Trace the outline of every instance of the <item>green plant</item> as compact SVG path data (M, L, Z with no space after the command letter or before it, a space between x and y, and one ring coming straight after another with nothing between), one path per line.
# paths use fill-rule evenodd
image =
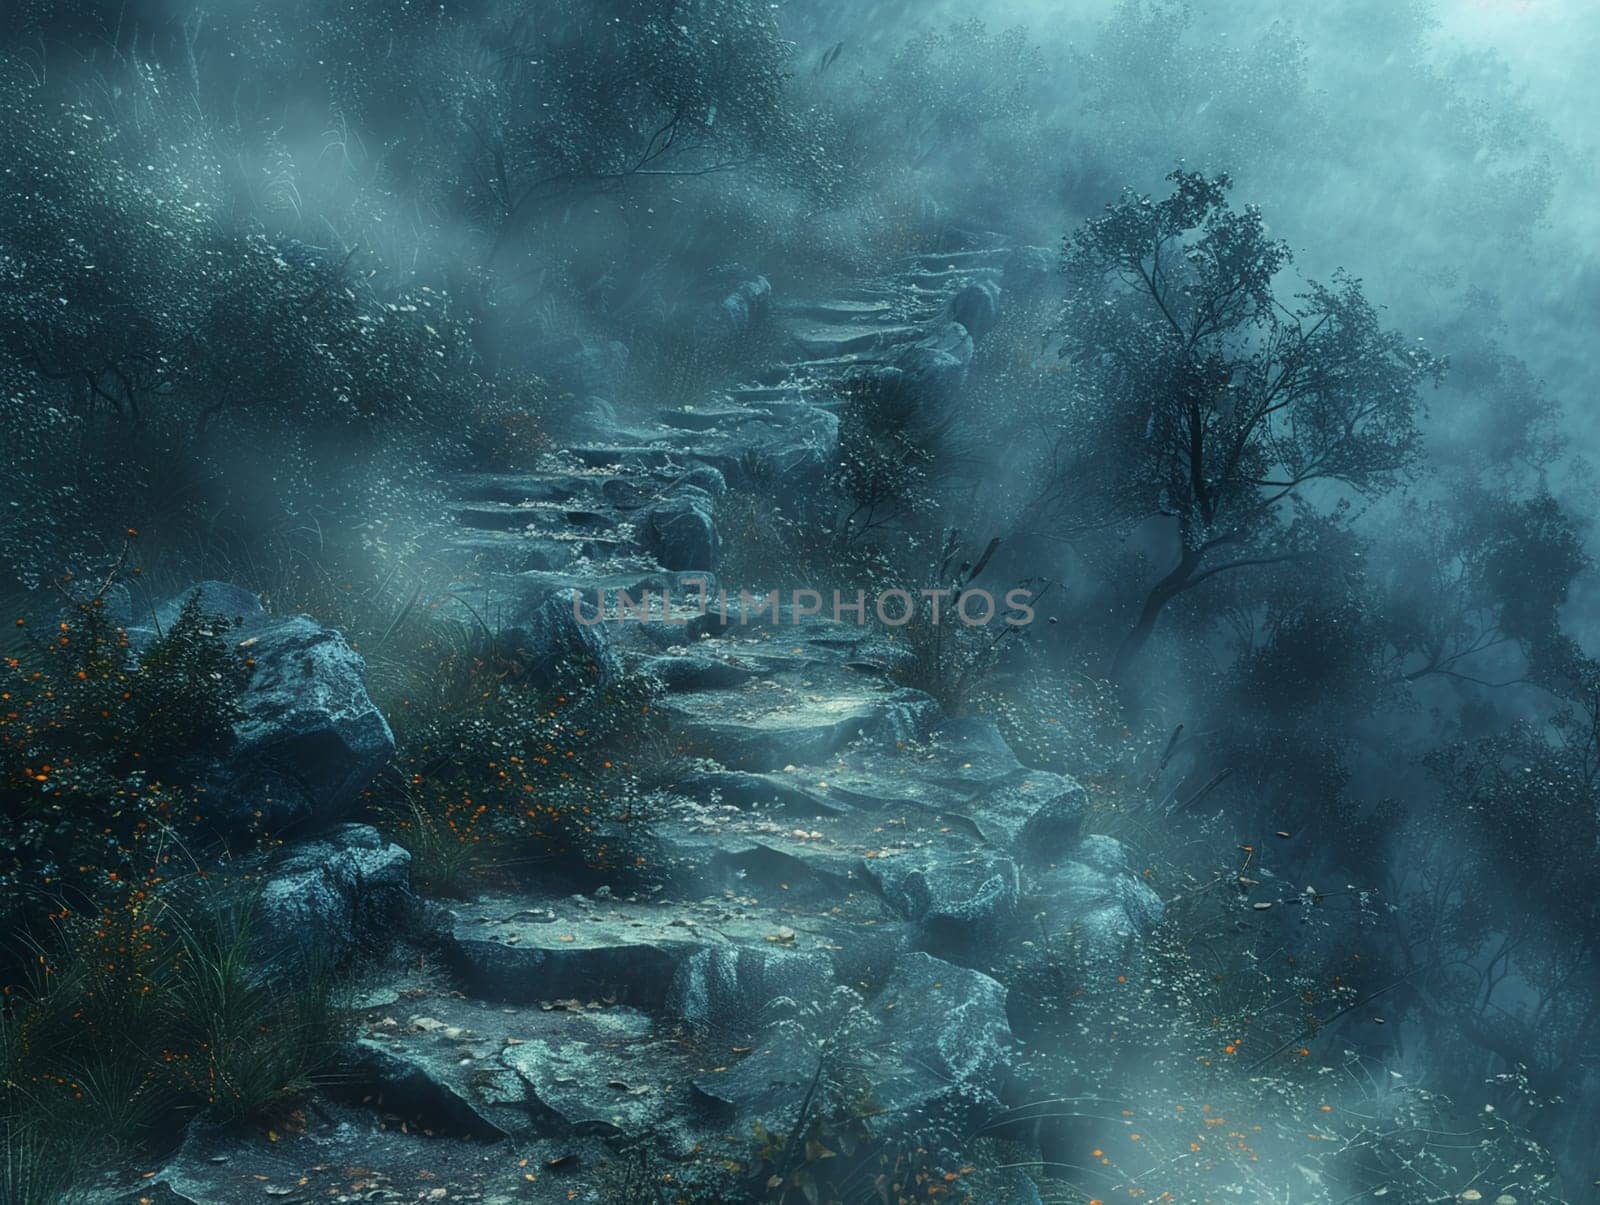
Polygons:
M1021 628L1008 622L1004 602L990 593L975 615L990 612L990 621L968 623L966 599L988 566L1001 541L993 538L975 560L963 556L958 531L947 531L937 559L915 597L910 620L894 630L893 636L910 654L895 667L895 678L905 685L928 692L947 712L958 713L967 709L995 671L1008 638L1015 637Z
M180 915L171 920L178 939L172 980L160 1000L178 1048L200 1053L182 1061L179 1085L187 1095L203 1100L202 1111L220 1121L234 1121L263 1116L311 1087L332 1061L340 1035L332 970L315 966L301 967L284 978L266 974L252 936L253 896L248 892L235 892L211 904L200 924Z
M15 626L29 638L6 663L10 678L0 714L0 797L5 802L0 827L0 911L14 921L25 916L33 901L64 895L76 906L127 894L130 871L145 844L167 827L188 827L194 812L178 763L185 757L225 745L237 714L237 698L251 670L249 659L223 639L228 621L203 615L196 595L184 604L175 622L136 656L127 633L111 620L104 587L88 602L73 605L66 619L36 635L23 618Z
M41 1132L37 1125L24 1122L13 1124L9 1115L0 1124L0 1197L10 1205L71 1205L84 1198L75 1189L78 1170L77 1161L81 1153Z
M569 874L606 876L608 880L647 879L663 872L650 839L650 805L640 749L649 751L652 761L661 755L655 681L635 676L602 686L575 681L565 689L534 690L492 658L467 658L455 665L459 676L424 705L402 708L398 725L399 779L387 809L393 837L413 853L416 881L426 890L455 895L529 865L560 862Z
M13 954L0 1011L0 1132L18 1184L38 1181L57 1193L96 1159L127 1156L195 1114L226 1122L275 1117L329 1068L343 1031L332 975L310 967L283 974L263 966L251 934L255 885L193 872L174 878L168 870L182 852L169 844L157 847L126 897L82 912L64 905L50 916L47 930Z

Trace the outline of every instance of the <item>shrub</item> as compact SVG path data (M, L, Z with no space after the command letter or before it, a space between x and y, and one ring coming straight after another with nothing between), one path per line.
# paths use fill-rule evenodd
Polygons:
M185 603L176 622L136 657L125 632L111 620L104 589L49 630L37 634L22 618L15 622L26 638L6 663L10 679L0 715L0 789L4 802L0 841L7 862L0 869L0 913L15 922L36 901L62 896L76 905L126 897L141 850L171 827L192 828L192 798L178 765L182 758L226 744L237 709L237 697L250 671L249 662L222 638L228 622L202 615L197 596Z
M637 749L654 749L656 682L630 677L606 687L578 684L544 693L526 688L494 661L463 659L451 689L419 706L402 707L398 719L400 782L388 806L393 837L413 853L413 878L422 889L452 895L527 865L560 862L574 875L603 877L608 882L651 879L666 870L654 859L649 837L650 806Z
M303 977L287 982L264 973L251 957L250 919L255 895L247 882L168 873L179 851L169 845L156 848L126 896L93 909L63 906L51 916L48 932L27 948L28 962L6 984L0 1013L0 1135L7 1163L0 1172L10 1200L64 1200L72 1182L97 1160L128 1155L171 1133L183 1118L199 1114L223 1122L275 1117L328 1068L342 1032L329 978Z
M1551 1157L1512 1118L1483 1103L1453 1102L1413 1082L1360 1038L1360 1027L1378 1024L1404 978L1376 954L1350 950L1350 935L1375 932L1385 905L1374 894L1353 889L1324 893L1279 879L1261 849L1244 845L1234 857L1186 865L1150 853L1145 876L1168 900L1165 918L1136 961L1095 958L1076 927L1063 927L1014 945L1007 958L1010 1009L1027 1050L1018 1070L1018 1087L1033 1098L991 1122L994 1132L1030 1132L1041 1144L1045 1174L1061 1173L1055 1200L1113 1199L1131 1192L1152 1201L1197 1201L1227 1196L1331 1204L1373 1195L1420 1205L1478 1189L1488 1201L1500 1194L1525 1202L1559 1199ZM1532 1110L1543 1104L1514 1075L1481 1084L1483 1096L1503 1099L1508 1091Z

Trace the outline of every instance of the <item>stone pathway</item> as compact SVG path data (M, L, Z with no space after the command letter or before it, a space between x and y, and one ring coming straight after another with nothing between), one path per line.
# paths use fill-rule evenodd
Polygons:
M578 628L569 594L661 589L708 569L716 552L715 505L725 485L761 480L797 490L825 469L838 439L839 382L853 372L963 373L972 348L965 325L985 328L1009 273L1036 265L1037 253L999 248L914 257L899 274L823 300L777 303L773 316L789 356L703 403L599 426L534 474L467 474L454 482L453 523L439 535L440 556L457 569L460 616L519 647L591 652L613 672L644 667L663 680L672 743L704 760L656 799L660 844L682 870L672 888L644 898L500 893L451 906L441 941L449 978L398 986L366 1002L349 1090L273 1140L230 1145L200 1130L141 1193L152 1200L431 1201L697 1200L697 1177L749 1156L757 1124L780 1134L794 1125L817 1069L815 1050L773 1019L809 1016L823 1041L840 987L854 991L876 1055L872 1098L884 1129L925 1116L963 1133L1003 1106L1014 1045L1000 975L1041 933L1075 927L1084 940L1083 976L1114 975L1161 909L1112 840L1085 832L1089 798L1072 779L1023 767L988 722L943 719L930 698L892 681L895 649L867 628L784 611L749 624L696 615L683 627L639 623ZM674 1181L630 1197L616 1179L635 1140L673 1161ZM1039 1200L1029 1181L1001 1175L968 1197L998 1205Z

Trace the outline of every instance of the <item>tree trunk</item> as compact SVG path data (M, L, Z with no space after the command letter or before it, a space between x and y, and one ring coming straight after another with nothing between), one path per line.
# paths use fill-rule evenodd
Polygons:
M1119 646L1110 666L1109 677L1114 683L1125 684L1133 664L1153 633L1160 614L1166 604L1183 591L1199 567L1204 557L1204 550L1185 546L1177 565L1151 589L1144 602L1137 622Z

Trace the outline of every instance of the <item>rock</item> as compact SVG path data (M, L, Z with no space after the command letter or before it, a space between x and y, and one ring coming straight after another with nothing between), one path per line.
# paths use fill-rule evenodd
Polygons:
M748 488L798 490L814 486L833 465L839 442L839 416L818 406L798 403L785 408L781 415L755 416L732 431L691 433L672 459L691 458L720 472L725 481Z
M493 576L481 589L456 593L450 605L456 620L489 640L498 654L521 666L531 686L547 688L566 684L562 675L579 674L581 681L607 685L621 675L620 661L612 645L610 626L602 617L592 592L583 592L560 578L537 572Z
M1126 848L1117 838L1101 834L1093 834L1084 837L1072 851L1070 855L1071 859L1108 875L1131 873Z
M341 819L357 806L367 785L394 753L394 739L389 726L368 695L364 682L365 663L340 634L305 616L279 616L268 613L252 593L226 583L204 582L155 608L155 623L163 633L171 628L187 599L198 591L205 612L243 621L225 635L255 665L238 701L242 716L234 725L231 744L213 760L191 771L204 785L206 819L222 832L239 832L256 827L269 832L308 822L327 823ZM138 651L156 638L158 628L129 628L129 643Z
M718 498L727 492L727 483L724 475L720 470L708 465L698 465L685 472L681 479L682 484L701 490L713 498Z
M600 487L601 497L613 506L630 509L643 505L651 496L650 490L640 481L626 477L610 477L603 481Z
M678 779L674 790L702 802L716 801L736 808L758 810L764 809L801 816L838 813L839 809L820 792L809 792L789 781L780 774L759 774L740 771L699 769L687 772Z
M799 1120L799 1112L818 1069L816 1055L794 1041L772 1040L724 1070L695 1078L693 1086L701 1102L727 1117L740 1132L750 1133L758 1123L774 1134L788 1134Z
M1044 906L1047 924L1052 931L1067 931L1075 949L1075 959L1086 983L1098 983L1141 962L1143 940L1161 920L1164 907L1155 892L1136 875L1122 866L1108 867L1108 843L1120 846L1107 836L1087 840L1086 861L1066 861L1038 875L1031 885L1031 892Z
M712 903L665 908L635 901L611 900L601 904L578 897L547 898L536 903L521 897L487 897L458 909L442 942L449 961L469 991L484 998L520 1004L574 997L588 1000L608 998L650 1011L662 1008L676 982L678 968L699 951L734 946L762 951L814 953L825 945L839 945L840 921L828 916L780 917L772 910L740 910L735 914ZM787 924L796 930L787 944L769 940Z
M349 1061L351 1078L364 1089L377 1091L386 1109L403 1117L423 1119L430 1126L457 1135L492 1141L509 1136L515 1123L493 1106L506 1097L519 1096L513 1073L501 1073L502 1084L485 1084L486 1077L497 1075L494 1067L477 1070L477 1092L459 1080L459 1051L449 1048L428 1052L389 1048L387 1044L366 1037L355 1042Z
M715 568L720 548L720 537L714 520L714 505L709 494L692 486L682 486L669 497L653 504L643 511L637 523L636 534L638 541L666 570L711 570Z
M1049 248L1027 246L1015 248L1006 258L1001 279L1001 286L1007 293L1026 296L1041 292L1060 275L1056 256Z
M579 1134L639 1136L675 1119L674 1101L663 1089L685 1071L669 1044L655 1039L651 1018L632 1009L614 1007L573 1018L575 1032L545 1035L505 1047L498 1060L524 1081L535 1111L556 1120L562 1128Z
M244 1128L199 1120L191 1124L181 1143L157 1169L119 1173L116 1181L131 1180L127 1192L109 1199L100 1185L89 1185L69 1199L99 1205L225 1205L354 1201L377 1205L381 1202L480 1201L485 1205L509 1205L513 1202L565 1201L565 1192L534 1195L513 1160L495 1159L502 1169L498 1189L486 1186L484 1143L452 1140L452 1136L426 1133L417 1125L387 1124L382 1110L320 1095L311 1098L293 1128L279 1125L275 1142L267 1139L262 1125ZM542 1174L548 1160L564 1157L575 1164L606 1155L597 1140L564 1135L558 1139L523 1140L518 1154ZM603 1198L586 1192L582 1200L591 1203ZM368 1169L359 1180L350 1169Z
M878 885L889 905L918 925L918 944L933 953L962 960L973 958L1000 941L1018 913L1019 881L1017 866L1008 859L990 859L978 854L968 858L920 862L913 853L892 857L863 860L862 871Z
M1000 287L992 281L982 281L966 285L956 293L951 302L951 314L955 321L964 327L974 341L981 340L993 327L998 317L1001 292Z
M964 811L987 839L1000 846L1014 851L1019 860L1029 865L1045 864L1067 855L1077 847L1090 803L1085 789L1072 778L1045 770L1017 770L971 801Z
M705 654L690 653L682 656L657 656L648 658L640 667L642 672L654 677L670 690L720 689L739 685L757 675L756 667L729 661Z
M948 402L964 380L973 355L973 338L959 322L948 322L932 334L904 349L896 359L895 365L903 374L905 387L925 403Z
M821 953L797 951L774 945L767 947L722 947L697 950L680 965L668 990L666 1004L669 1012L692 1025L722 1035L750 1039L777 1019L771 1011L781 1000L802 1004L822 999L833 983L833 969L830 960Z
M537 371L566 392L581 398L615 399L621 391L629 360L628 348L622 342L583 336L570 336L545 342L532 352L532 362Z
M937 706L924 693L908 689L882 690L867 680L853 683L824 699L800 688L777 683L762 690L732 691L702 691L668 696L659 706L675 723L684 740L713 751L726 768L761 772L780 770L786 765L820 762L859 739L898 741L918 739L937 713Z
M873 1008L883 1020L884 1036L896 1053L895 1065L882 1068L876 1079L877 1100L891 1118L915 1111L971 1116L992 1108L1009 1061L1012 1036L1006 1012L1006 989L989 975L950 964L921 951L903 955Z
M352 1100L380 1098L383 1108L429 1130L490 1139L510 1135L522 1143L541 1135L550 1137L636 1135L648 1128L665 1151L673 1153L690 1144L661 1131L677 1129L685 1113L693 1059L676 1026L659 1028L651 1016L632 1008L591 999L552 1000L535 1009L496 1008L448 990L408 992L399 1009L367 1015L352 1048L341 1094Z
M571 439L606 439L619 430L620 424L614 403L606 398L595 394L589 394L575 399L572 404L564 409L556 423L564 437Z
M708 300L701 306L694 319L694 332L700 340L708 344L724 346L748 334L770 307L772 288L766 277L736 267L713 273L705 291Z
M386 842L374 827L362 824L345 824L316 839L291 846L266 873L266 882L255 906L252 934L269 964L294 971L334 969L356 953L380 950L402 925L416 904L409 887L410 854L398 845Z
M1049 795L1024 823L1016 842L1018 852L1028 863L1036 865L1050 862L1079 848L1084 822L1090 807L1087 791L1073 779L1065 776L1051 776Z

